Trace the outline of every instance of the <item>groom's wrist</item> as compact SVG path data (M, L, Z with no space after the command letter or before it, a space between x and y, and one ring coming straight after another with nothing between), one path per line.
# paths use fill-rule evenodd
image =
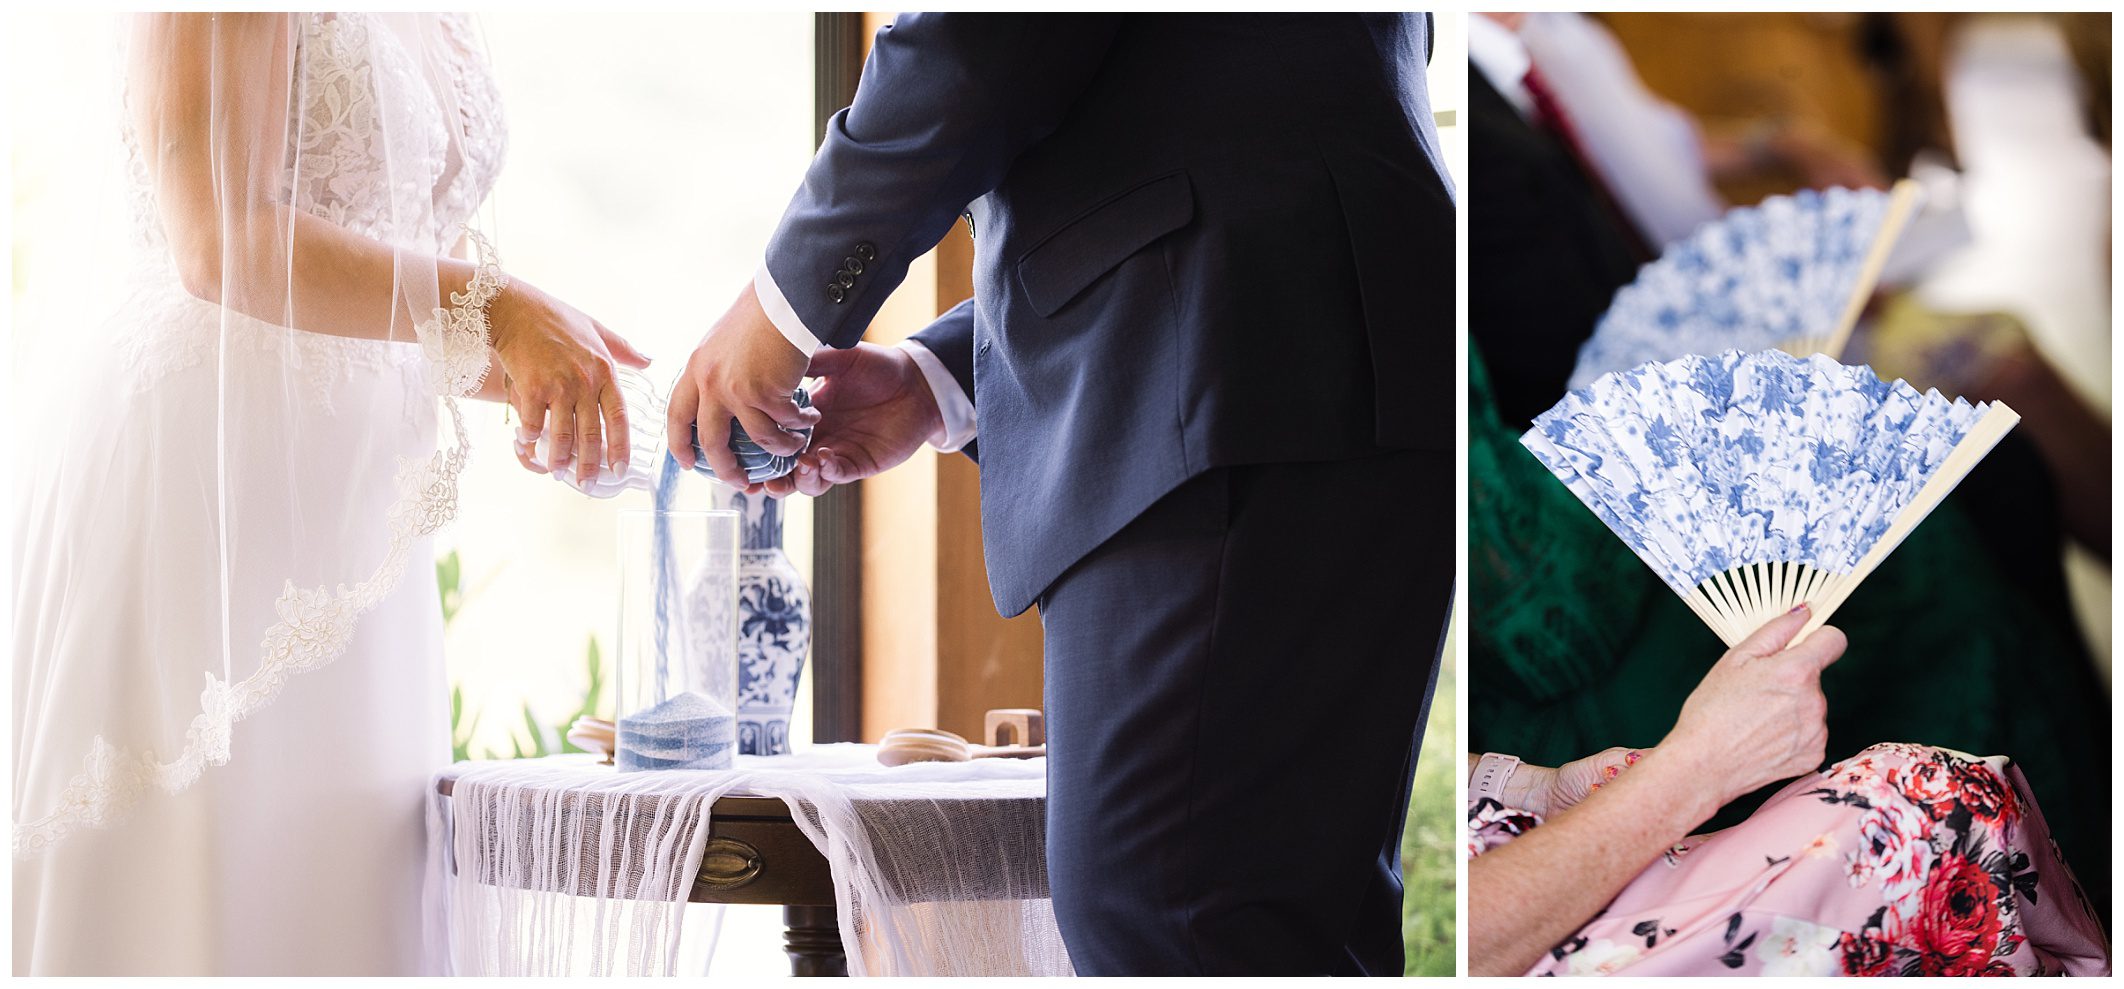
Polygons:
M760 308L770 323L799 351L808 359L822 344L819 338L804 324L777 283L763 260L756 270L753 280L753 293Z
M975 406L939 358L918 340L906 339L895 345L912 360L927 386L934 416L934 423L928 442L940 452L956 452L974 439L977 433Z

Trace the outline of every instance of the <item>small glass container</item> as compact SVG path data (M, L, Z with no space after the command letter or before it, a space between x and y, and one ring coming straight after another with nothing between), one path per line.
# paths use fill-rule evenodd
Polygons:
M740 517L737 512L663 509L621 511L619 520L621 604L617 644L615 761L620 771L730 768L736 747L737 579Z
M612 498L629 489L655 490L666 455L667 388L659 386L640 371L620 366L615 373L615 382L628 417L630 448L625 470L605 466L586 482L578 483L572 462L554 471L551 455L553 432L548 430L522 452L533 462L549 470L552 478L594 498ZM759 482L785 476L796 468L797 457L772 455L759 446L733 417L728 445L750 481ZM696 471L705 477L713 478L697 440L695 444ZM791 396L800 407L811 407L809 393L800 386ZM811 430L796 431L808 445Z

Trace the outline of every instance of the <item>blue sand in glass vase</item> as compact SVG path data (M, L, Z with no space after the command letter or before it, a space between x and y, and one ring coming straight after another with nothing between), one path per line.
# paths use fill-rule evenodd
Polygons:
M709 699L690 692L678 694L624 719L616 734L617 764L622 771L687 768L727 768L735 739L735 718Z
M672 591L673 552L670 533L669 512L676 489L676 480L681 466L668 452L663 458L662 469L653 492L653 555L654 632L657 660L656 667L657 685L656 696L663 697L668 693L666 681L668 666L669 620L669 603Z
M670 696L668 682L671 643L670 626L674 562L669 515L681 468L677 461L666 453L653 493L652 540L656 695L665 699L621 719L616 732L616 763L621 771L664 769L728 769L737 731L733 715L709 698L689 691Z

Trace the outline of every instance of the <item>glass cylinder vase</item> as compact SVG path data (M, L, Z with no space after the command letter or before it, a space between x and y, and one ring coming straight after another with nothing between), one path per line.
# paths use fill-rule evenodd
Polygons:
M621 771L730 768L736 745L737 577L740 517L737 512L654 509L619 513L621 610L617 642L615 762Z

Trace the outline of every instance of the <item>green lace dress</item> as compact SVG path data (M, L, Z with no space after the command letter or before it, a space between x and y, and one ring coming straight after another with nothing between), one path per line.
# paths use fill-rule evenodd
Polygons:
M1469 727L1472 750L1508 752L1535 764L1554 765L1615 745L1656 745L1723 645L1669 589L1526 451L1496 412L1484 363L1471 344L1469 431L1470 594ZM1833 616L1851 642L1842 660L1824 672L1832 761L1879 742L1910 742L2014 759L2041 800L2065 856L2106 918L2109 871L2109 703L2062 600L2041 601L1997 578L1971 520L1953 497L1933 512ZM1727 807L1711 828L1740 821L1772 788Z

